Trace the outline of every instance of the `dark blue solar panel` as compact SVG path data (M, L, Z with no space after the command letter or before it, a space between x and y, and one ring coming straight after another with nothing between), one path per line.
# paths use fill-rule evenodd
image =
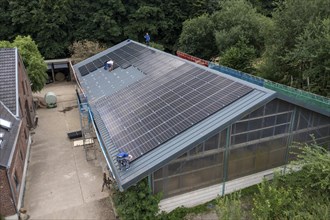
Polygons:
M96 70L98 68L93 64L95 63L92 62L88 63L85 65L90 73L91 72L92 72Z
M85 65L78 68L78 69L82 77L83 76L90 74L89 73L89 72L86 66Z
M159 53L140 45L134 43L130 43L125 46L112 52L105 56L113 59L115 64L119 65L123 68L127 66L133 65L148 75L148 76L110 96L100 99L97 103L97 108L115 145L118 149L126 151L133 156L134 160L196 124L253 90L252 88L233 81L206 70L202 67L198 67L194 65L182 62L174 62L171 57L163 53ZM105 59L101 57L100 62Z

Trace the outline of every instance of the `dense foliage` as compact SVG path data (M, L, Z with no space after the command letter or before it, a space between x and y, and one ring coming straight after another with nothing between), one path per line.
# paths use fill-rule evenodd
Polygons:
M30 35L37 43L42 54L48 59L69 56L69 52L68 48L73 42L85 40L97 41L108 46L115 44L129 38L143 42L143 37L146 32L150 32L152 40L165 46L167 50L175 50L177 39L181 32L182 24L185 20L206 13L213 13L217 8L218 4L217 0L118 0L103 0L95 1L73 0L60 0L56 1L44 0L11 0L13 1L0 0L0 39L5 40L13 40L17 34L26 35Z
M130 187L127 191L123 192L115 191L113 195L114 202L119 215L121 219L125 219L148 220L155 219L155 218L159 211L158 203L159 203L161 196L159 195L153 195L149 188L147 183L147 179L140 181L137 185Z
M242 219L246 217L254 219L321 219L325 220L330 218L330 153L325 149L313 143L310 145L304 144L295 146L300 150L296 156L297 160L291 162L288 173L284 175L277 173L272 181L264 181L256 187L258 191L239 197L239 193L223 197L217 199L217 208L219 219ZM240 210L239 214L236 210Z
M269 78L273 80L320 94L326 96L330 96L330 55L329 51L330 47L330 0L313 0L309 1L293 0L285 0L273 14L272 23L267 32L265 44L266 49L263 58L263 62L261 70L262 76Z
M86 41L98 42L106 47L112 46L128 38L141 42L145 41L143 37L147 31L151 36L151 42L169 52L174 52L178 49L201 58L219 60L220 64L250 73L259 75L272 80L326 96L330 97L330 4L329 0L193 0L105 0L95 1L73 0L59 0L55 2L48 0L0 0L0 40L13 41L17 35L30 35L37 44L42 55L48 59L67 57L71 56L70 46L75 42Z
M83 41L79 41L75 42L71 45L70 45L69 49L71 53L71 59L74 64L79 62L96 54L106 49L104 46L97 42L85 40L81 40Z
M41 90L44 86L47 78L46 69L47 71L47 66L37 47L37 46L30 36L25 37L21 36L17 36L11 44L9 41L0 41L0 48L12 48L17 47L21 56L29 78L31 85L32 91L36 92Z

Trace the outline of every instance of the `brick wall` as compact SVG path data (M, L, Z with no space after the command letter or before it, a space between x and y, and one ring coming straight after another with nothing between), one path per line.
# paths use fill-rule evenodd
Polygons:
M20 116L25 124L24 126L26 125L30 128L34 127L35 115L36 115L33 103L32 93L29 79L28 79L26 71L23 63L22 62L21 58L19 58L18 67L18 90L19 98L20 112Z
M16 206L18 201L21 187L23 183L22 180L27 151L29 135L29 128L34 127L35 114L35 110L33 104L32 93L29 81L23 64L19 57L18 70L18 88L19 100L21 124L16 145L13 156L10 166L9 171L9 175L10 179L8 180L5 169L0 167L0 214L6 216L10 216L15 214L16 212L13 202L16 201ZM10 187L8 181L10 182L13 188L14 194L14 198L13 200Z
M0 210L0 214L4 216L8 216L12 215L16 213L11 196L10 186L9 185L6 173L6 171L4 168L0 168Z

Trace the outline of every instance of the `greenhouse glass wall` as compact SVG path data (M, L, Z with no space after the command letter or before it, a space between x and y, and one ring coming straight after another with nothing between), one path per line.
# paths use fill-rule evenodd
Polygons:
M163 198L170 197L245 176L262 171L282 166L286 164L292 159L290 146L295 142L310 143L314 138L319 145L326 146L329 150L330 144L330 118L312 111L308 110L278 99L275 99L236 122L225 129L204 141L192 149L153 173L153 189L154 193L163 192Z

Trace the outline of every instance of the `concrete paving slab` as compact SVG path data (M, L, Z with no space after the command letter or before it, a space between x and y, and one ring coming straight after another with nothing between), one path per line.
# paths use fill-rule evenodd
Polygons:
M78 146L74 147L73 142L67 136L68 132L80 130L79 113L75 93L75 84L71 83L55 84L46 85L44 90L38 95L42 96L49 91L54 92L57 96L57 108L49 109L38 109L39 125L35 130L28 168L24 201L24 205L32 219L114 219L108 191L101 192L103 180L103 171L106 164L98 147L96 153L96 160L86 161L85 152L83 146Z

